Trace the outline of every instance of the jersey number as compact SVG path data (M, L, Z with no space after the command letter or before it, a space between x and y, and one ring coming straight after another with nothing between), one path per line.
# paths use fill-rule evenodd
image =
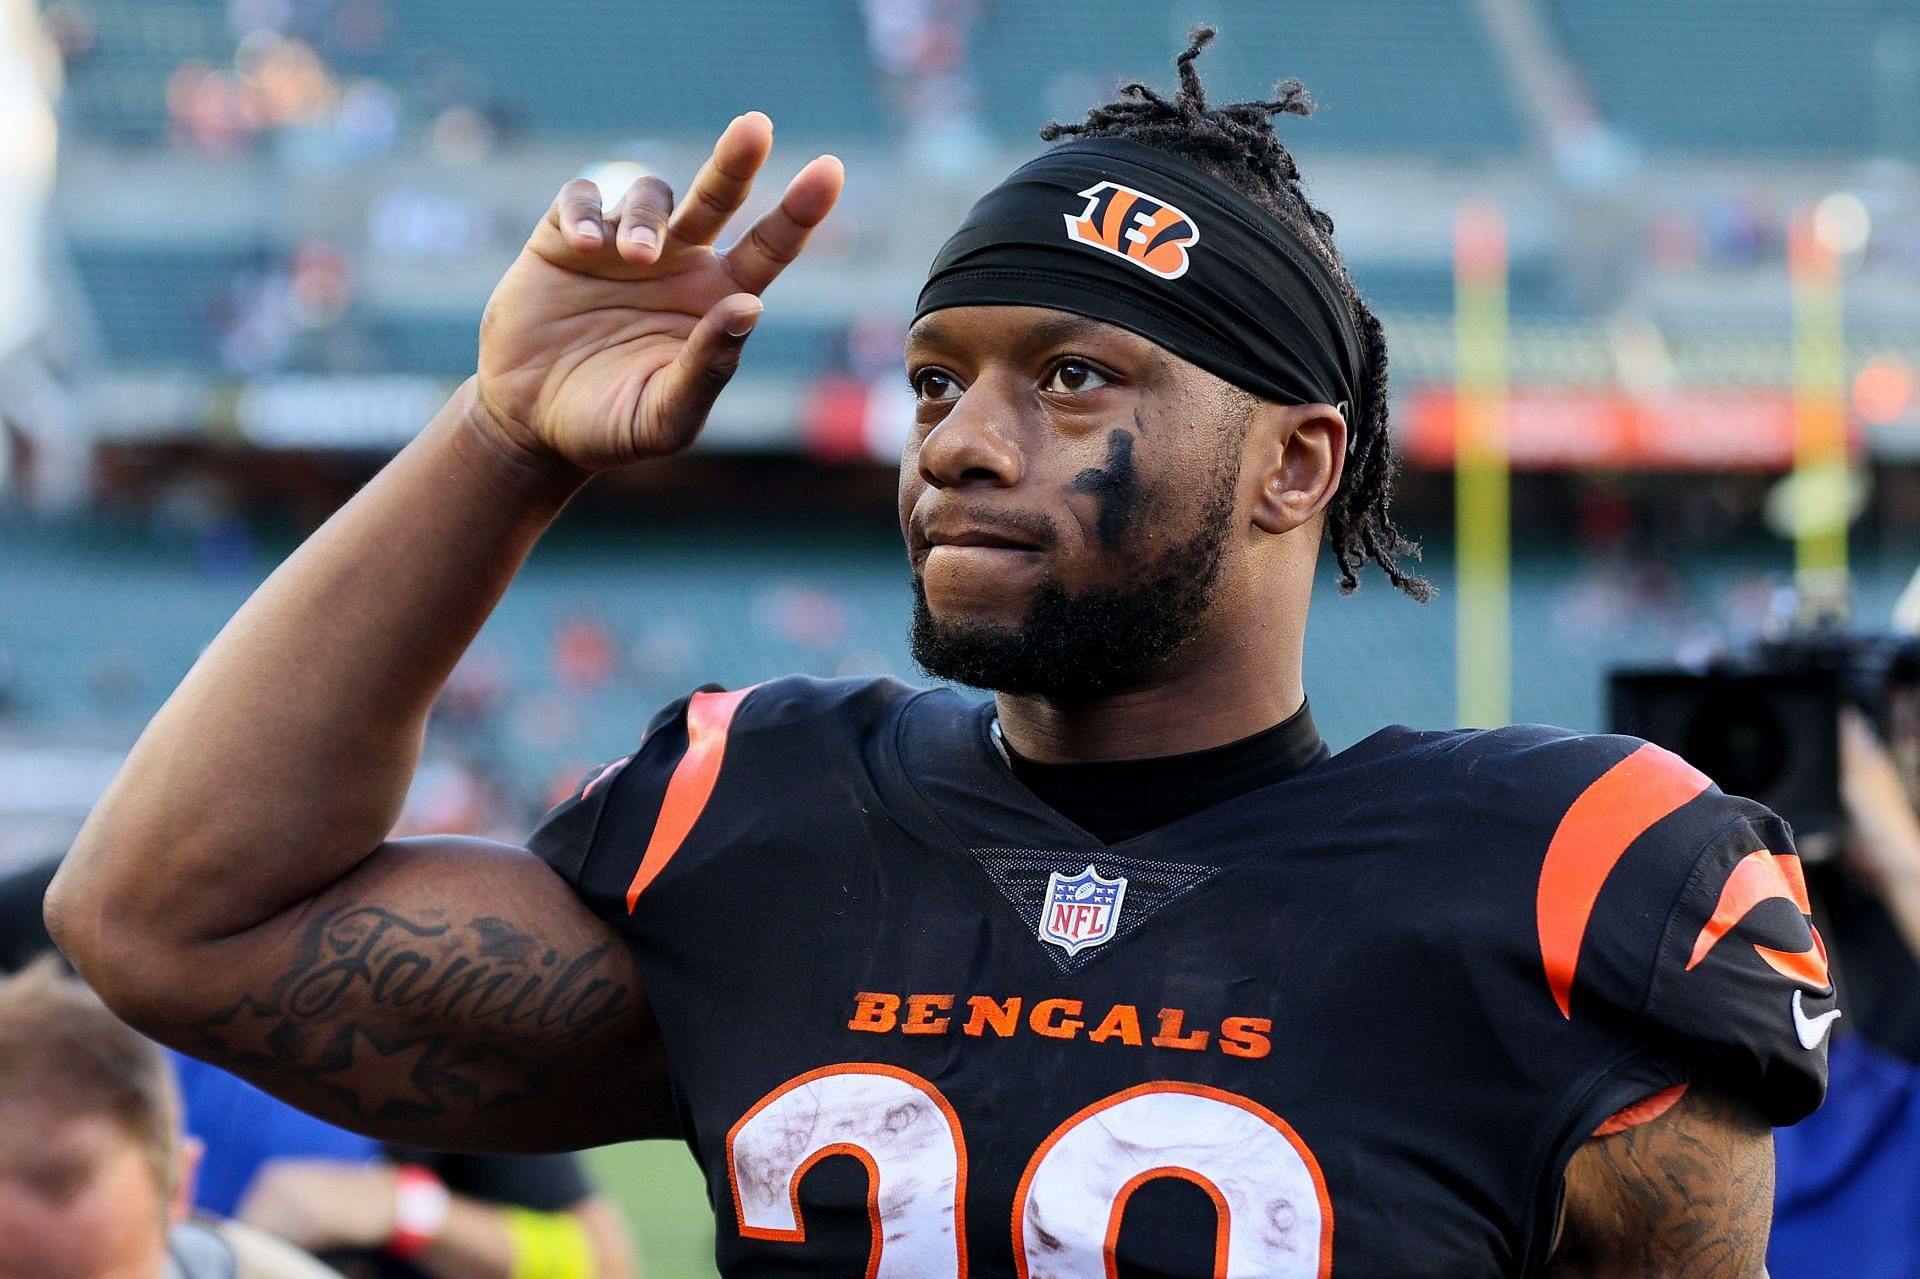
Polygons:
M1021 1279L1106 1279L1114 1274L1116 1244L1128 1200L1141 1185L1161 1176L1186 1180L1206 1192L1216 1209L1213 1279L1325 1279L1331 1270L1332 1210L1321 1171L1311 1152L1282 1118L1243 1096L1198 1085L1153 1082L1107 1097L1067 1119L1039 1146L1020 1181L1012 1216L1016 1263ZM898 1067L865 1063L822 1068L784 1084L757 1103L727 1134L728 1173L740 1232L747 1238L800 1242L806 1238L797 1196L806 1171L829 1154L849 1154L866 1165L872 1242L865 1279L964 1279L968 1271L964 1218L967 1160L960 1120L932 1083Z

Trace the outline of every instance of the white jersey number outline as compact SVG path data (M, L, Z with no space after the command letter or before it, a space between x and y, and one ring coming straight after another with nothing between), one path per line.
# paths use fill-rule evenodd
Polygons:
M1311 1152L1284 1119L1250 1099L1203 1085L1161 1082L1130 1088L1086 1107L1056 1129L1033 1156L1019 1185L1013 1216L1015 1255L1020 1279L1109 1279L1115 1272L1115 1251L1126 1205L1137 1188L1156 1178L1177 1178L1199 1186L1213 1202L1217 1219L1213 1279L1325 1279L1330 1274L1333 1214L1323 1175Z
M1162 1176L1187 1180L1207 1193L1217 1213L1213 1279L1327 1279L1332 1265L1333 1212L1322 1172L1308 1147L1281 1117L1246 1097L1201 1085L1153 1082L1112 1095L1078 1112L1053 1132L1032 1157L1020 1182L1011 1217L1015 1258L1020 1279L1111 1279L1124 1208L1139 1186ZM849 1154L867 1167L872 1244L865 1279L965 1279L968 1270L964 1223L967 1159L961 1121L936 1086L912 1072L879 1063L855 1063L817 1069L773 1090L735 1124L727 1137L727 1171L742 1236L797 1244L806 1238L798 1200L800 1184L813 1165L832 1154Z
M757 1239L804 1242L806 1229L799 1210L799 1190L806 1173L820 1160L839 1153L853 1156L866 1166L873 1241L865 1279L961 1279L966 1273L964 1210L966 1159L959 1121L948 1102L931 1083L911 1072L874 1062L827 1067L802 1075L768 1094L734 1125L727 1137L727 1169L741 1235Z

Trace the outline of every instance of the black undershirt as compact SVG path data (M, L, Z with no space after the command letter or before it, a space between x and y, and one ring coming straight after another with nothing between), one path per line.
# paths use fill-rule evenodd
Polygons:
M1221 746L1183 754L1142 759L1071 763L1044 763L1023 758L1001 739L1012 771L1042 801L1106 843L1114 843L1173 822L1217 804L1287 778L1330 754L1315 726L1306 703L1292 716L1269 729Z

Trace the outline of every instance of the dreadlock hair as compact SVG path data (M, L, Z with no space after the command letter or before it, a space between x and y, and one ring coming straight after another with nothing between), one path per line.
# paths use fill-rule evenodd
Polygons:
M1395 556L1419 557L1419 547L1403 535L1388 514L1396 460L1388 432L1387 355L1382 326L1358 293L1332 238L1333 220L1307 199L1296 162L1273 128L1273 115L1308 116L1315 107L1302 82L1291 78L1276 85L1274 100L1209 105L1194 62L1216 33L1215 27L1200 24L1189 32L1189 45L1176 59L1180 90L1170 100L1140 81L1122 84L1117 100L1092 108L1082 123L1049 122L1040 133L1047 142L1067 137L1118 138L1168 152L1198 166L1268 209L1318 253L1338 282L1358 333L1369 373L1362 415L1347 424L1353 437L1344 481L1328 507L1327 534L1333 548L1342 595L1358 589L1357 571L1370 559L1378 564L1395 587L1422 603L1432 598L1431 584L1399 567Z

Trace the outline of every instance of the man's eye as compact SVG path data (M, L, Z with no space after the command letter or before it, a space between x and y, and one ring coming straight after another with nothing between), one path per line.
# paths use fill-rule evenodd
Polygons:
M924 403L943 402L958 399L961 389L956 379L946 372L936 369L927 369L913 376L912 386L918 400Z
M1088 362L1076 360L1066 360L1056 365L1049 374L1044 386L1045 391L1057 394L1078 394L1107 385L1107 379Z

